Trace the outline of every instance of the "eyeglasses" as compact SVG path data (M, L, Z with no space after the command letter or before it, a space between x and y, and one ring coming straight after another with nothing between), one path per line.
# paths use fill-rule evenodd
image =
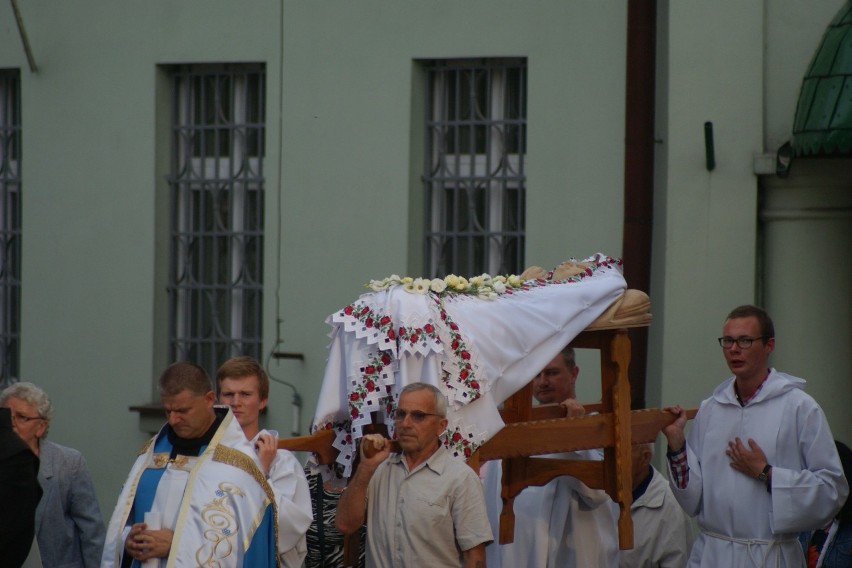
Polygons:
M743 336L738 338L726 337L721 337L717 339L721 347L728 349L732 348L735 343L740 349L746 349L750 347L755 340L764 340L768 339L768 336L751 337Z
M433 413L428 413L417 410L409 411L402 409L397 409L392 414L393 420L399 422L404 421L407 416L410 416L413 422L418 423L422 422L426 416L441 416Z
M40 420L43 418L39 416L28 416L16 413L11 414L12 422L26 424L34 420Z

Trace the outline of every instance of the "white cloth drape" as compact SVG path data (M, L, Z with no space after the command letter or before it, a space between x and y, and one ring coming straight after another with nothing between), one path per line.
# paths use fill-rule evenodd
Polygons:
M532 280L490 299L454 293L412 293L400 285L362 295L359 299L328 317L332 341L312 430L336 429L335 447L339 448L338 474L349 477L355 443L375 412L392 430L392 421L387 418L397 401L399 389L416 380L436 385L448 398L448 427L445 443L453 455L463 460L504 426L498 411L499 404L530 381L531 377L587 326L596 319L627 289L619 261L600 254L585 260L592 265L580 275L562 281Z

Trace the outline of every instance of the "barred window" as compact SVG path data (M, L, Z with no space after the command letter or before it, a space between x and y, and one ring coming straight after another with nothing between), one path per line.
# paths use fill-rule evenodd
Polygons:
M261 359L264 188L263 169L265 116L265 68L261 65L191 65L174 68L172 76L172 118L170 190L171 234L169 285L170 360L188 360L203 366L212 376L222 362L233 355L248 355Z
M483 59L479 60L442 60L427 64L429 91L426 121L426 150L423 183L425 195L425 272L433 277L453 273L466 276L487 272L493 274L519 273L524 263L525 229L525 186L526 102L527 68L525 59Z
M21 300L21 140L20 79L18 70L0 70L0 390L17 381L19 376Z

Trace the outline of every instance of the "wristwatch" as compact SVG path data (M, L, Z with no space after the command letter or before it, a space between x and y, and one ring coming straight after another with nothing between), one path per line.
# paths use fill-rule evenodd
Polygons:
M771 470L772 466L767 463L763 470L757 475L757 479L762 482L765 483L767 482L769 471Z

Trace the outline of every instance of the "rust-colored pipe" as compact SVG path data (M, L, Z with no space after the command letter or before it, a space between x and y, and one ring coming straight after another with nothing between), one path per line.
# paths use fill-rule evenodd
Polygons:
M650 278L653 213L654 161L655 56L656 28L656 0L629 0L627 18L626 101L625 148L624 220L622 253L625 278L629 287L650 293ZM647 328L630 329L631 349L631 362L629 372L631 380L632 408L645 408L645 392L648 338Z

